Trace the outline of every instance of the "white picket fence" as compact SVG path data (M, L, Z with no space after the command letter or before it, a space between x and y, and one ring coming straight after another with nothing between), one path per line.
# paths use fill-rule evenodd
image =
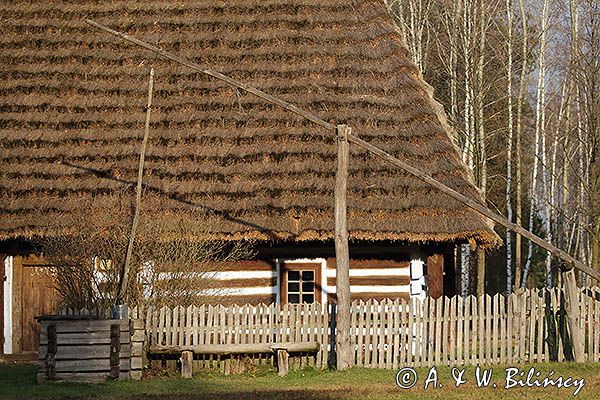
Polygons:
M532 290L508 296L459 297L419 300L356 301L352 303L352 344L354 348L354 364L358 366L394 369L405 366L457 365L486 365L569 360L570 348L560 290ZM320 345L319 353L295 358L295 366L312 365L318 367L327 366L334 339L332 329L333 305L309 304L261 305L205 305L141 310L137 308L131 309L131 317L145 319L147 344L182 346L188 345L270 343L292 341L317 341ZM586 360L600 362L600 293L597 288L580 292L580 319L585 339ZM227 368L229 358L221 359L215 356L199 361L199 367ZM271 358L267 355L257 358L262 362L272 363Z

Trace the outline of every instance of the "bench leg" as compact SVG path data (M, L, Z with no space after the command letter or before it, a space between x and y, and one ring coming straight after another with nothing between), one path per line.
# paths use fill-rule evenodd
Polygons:
M184 379L188 379L192 378L193 366L193 352L189 351L183 351L181 354L180 363L181 361L181 378Z
M279 376L283 376L287 375L288 371L289 362L289 354L287 350L283 349L279 349L278 351L277 349L277 356L278 374Z

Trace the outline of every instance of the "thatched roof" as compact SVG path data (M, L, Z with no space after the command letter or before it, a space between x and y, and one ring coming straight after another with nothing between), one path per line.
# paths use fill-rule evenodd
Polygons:
M176 1L81 1L73 2L4 2L0 7L0 238L44 236L69 214L84 213L91 199L106 212L125 203L129 207L135 185L150 65L156 68L154 109L146 166L144 207L153 213L184 218L189 207L215 211L223 220L219 232L229 238L320 240L333 238L333 195L336 153L334 134L264 101L99 32L83 21L88 17L255 86L313 112L329 122L350 124L354 133L429 173L445 184L473 198L481 198L451 139L452 134L439 104L432 99L430 87L422 81L390 19L383 1L314 0ZM358 149L352 149L348 228L352 239L433 242L467 240L488 246L498 242L489 222L456 201Z

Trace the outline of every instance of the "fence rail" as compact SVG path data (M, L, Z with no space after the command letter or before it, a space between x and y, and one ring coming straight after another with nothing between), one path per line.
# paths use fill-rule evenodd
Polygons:
M351 310L351 338L354 351L354 365L367 367L395 369L404 366L460 365L475 365L572 360L571 343L567 328L563 294L559 289L545 290L534 289L506 296L461 297L415 300L354 301ZM135 308L131 310L132 317L145 319L147 344L182 346L189 345L271 343L291 341L316 341L320 344L319 353L298 358L295 366L306 365L327 367L334 340L332 325L336 305L307 304L261 305L207 305L153 309ZM586 360L600 362L600 292L597 288L580 291L580 323L584 334ZM225 368L232 360L213 358L201 359L199 367ZM273 363L270 357L258 361Z

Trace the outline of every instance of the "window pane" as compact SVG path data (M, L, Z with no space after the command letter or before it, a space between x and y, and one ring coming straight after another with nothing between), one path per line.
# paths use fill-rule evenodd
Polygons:
M302 280L305 281L314 281L314 271L302 271Z
M288 292L299 292L300 290L300 283L298 282L289 282L288 285Z
M313 303L314 301L314 295L312 294L303 294L302 299L303 302L306 303Z
M288 281L296 281L300 280L300 271L288 271Z
M314 282L302 282L302 291L311 293L314 292Z
M300 295L298 294L288 294L288 302L291 303L299 303L299 299Z

